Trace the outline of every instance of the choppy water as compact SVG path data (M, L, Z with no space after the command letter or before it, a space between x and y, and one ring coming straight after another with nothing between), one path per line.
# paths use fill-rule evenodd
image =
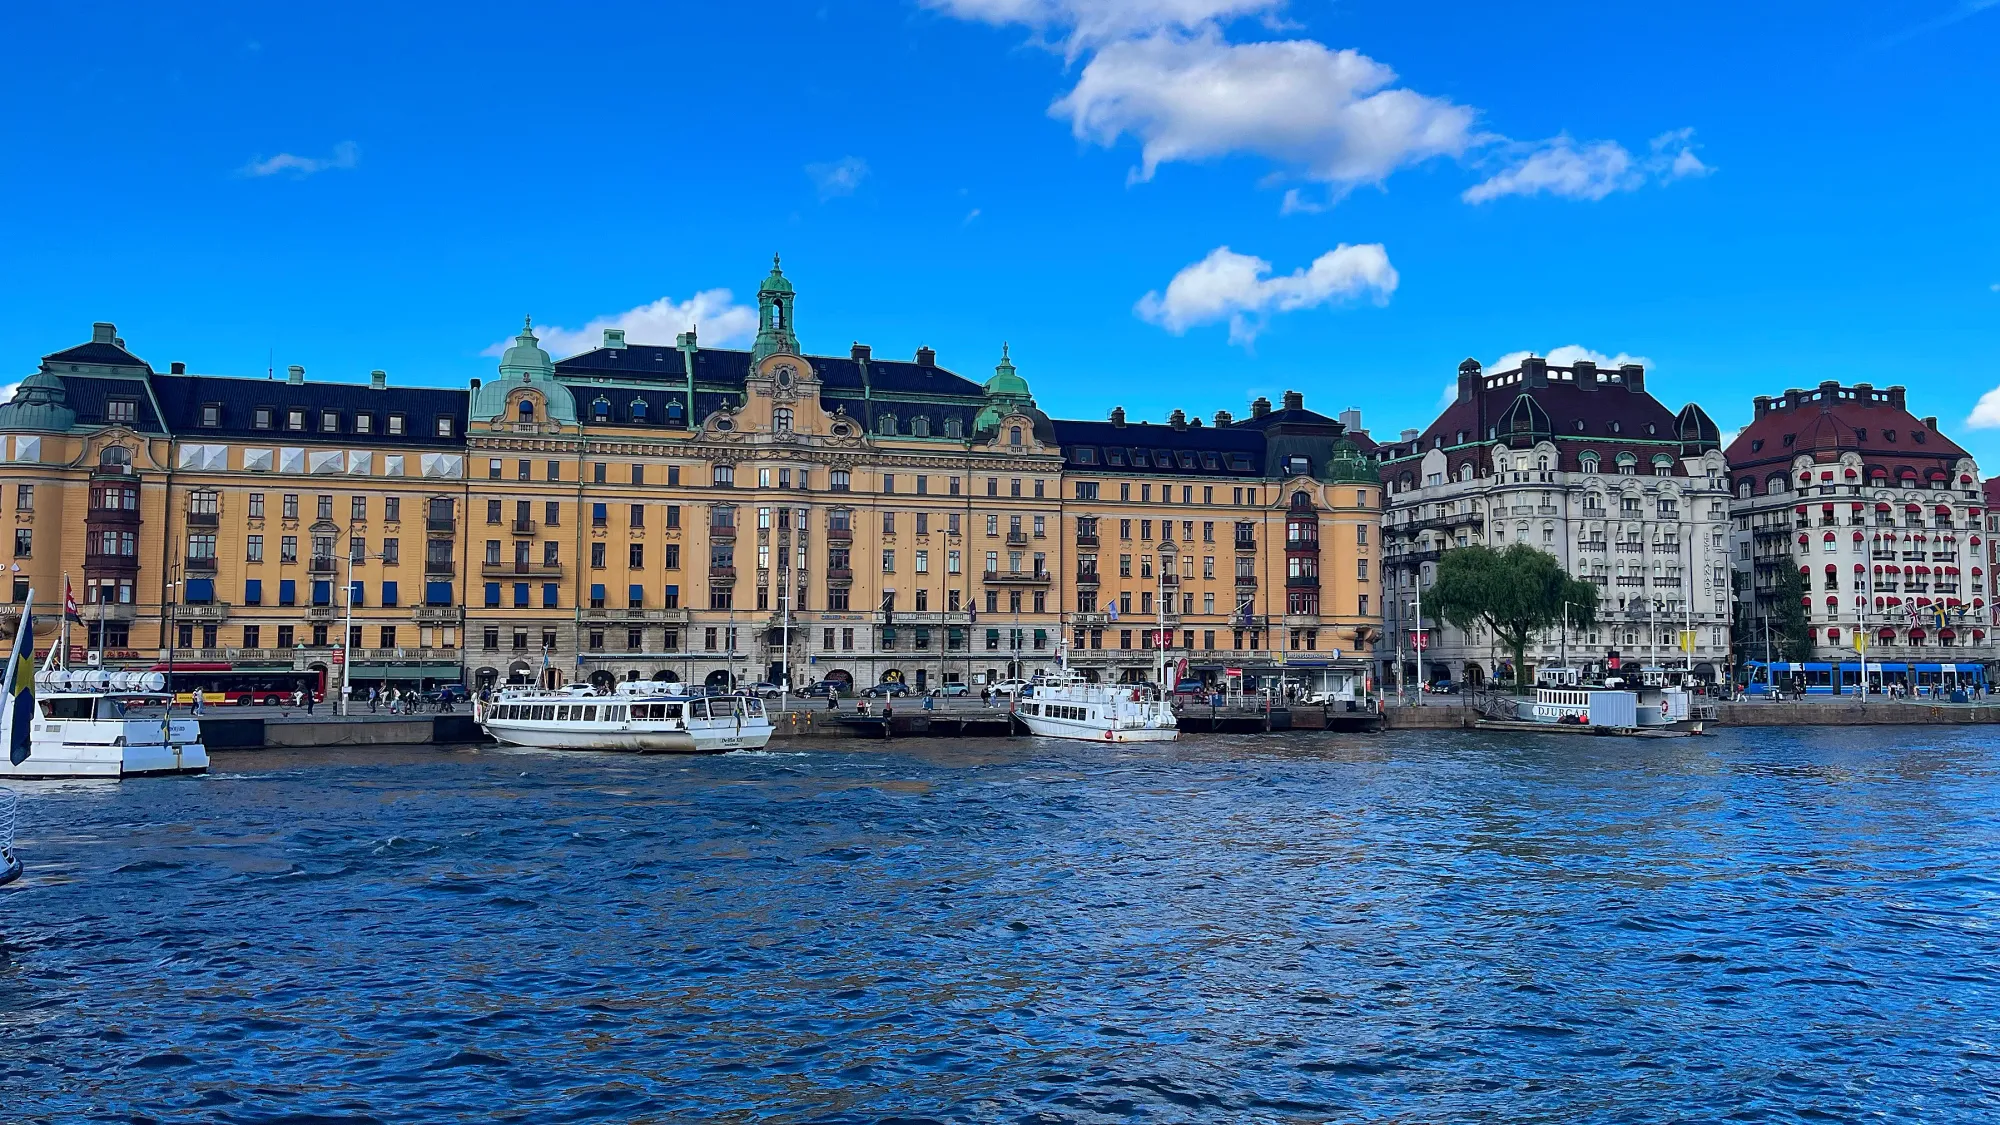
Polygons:
M1306 1122L1843 1120L1990 1121L2000 1116L2000 745L1964 730L1814 730L1658 742L1417 734L1198 739L1137 754L1072 743L928 743L686 759L415 749L219 754L214 776L111 785L21 784L25 881L0 893L0 1120Z

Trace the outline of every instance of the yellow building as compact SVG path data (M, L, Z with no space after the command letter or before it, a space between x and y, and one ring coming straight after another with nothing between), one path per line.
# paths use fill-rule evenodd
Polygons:
M72 575L85 624L72 641L119 667L171 662L241 678L350 673L358 686L659 678L700 682L983 683L1050 670L1066 640L1080 669L1109 679L1151 675L1162 606L1176 673L1329 686L1360 677L1380 630L1374 543L1379 486L1352 434L1292 396L1275 412L1260 400L1243 421L1084 422L1049 419L1005 355L983 385L942 369L928 347L909 360L880 360L858 343L844 356L804 355L794 329L794 289L775 265L759 290L760 329L749 351L702 347L692 331L670 346L631 344L613 329L591 350L556 362L524 328L490 379L456 390L308 381L297 367L286 381L155 372L101 324L90 343L49 355L0 414L6 496L16 504L15 602L32 583L44 613Z

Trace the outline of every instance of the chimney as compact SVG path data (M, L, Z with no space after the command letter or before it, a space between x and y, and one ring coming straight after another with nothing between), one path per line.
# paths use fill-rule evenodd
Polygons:
M1192 428L1201 428L1204 422L1198 416L1193 416L1188 419L1188 426Z
M1357 408L1349 408L1344 410L1339 414L1338 420L1347 432L1359 432L1362 428L1362 411Z
M1251 417L1256 418L1268 415L1271 410L1271 405L1267 397L1260 396L1251 403Z
M1578 360L1573 366L1575 384L1586 389L1598 389L1598 378L1596 364L1589 360Z
M602 347L608 349L623 349L627 347L625 330L621 329L605 328L602 335Z
M1753 401L1755 418L1761 418L1771 411L1772 401L1770 396L1759 395L1754 397Z
M1871 383L1861 382L1853 386L1856 399L1863 402L1873 401L1874 389Z
M1214 425L1217 427L1226 427L1232 424L1233 420L1233 415L1228 410L1216 410L1214 417Z
M1546 359L1530 355L1521 361L1520 368L1523 378L1523 385L1529 389L1547 386L1547 366Z
M936 352L928 346L920 346L916 352L915 362L921 366L934 367L936 363Z
M1458 367L1457 401L1469 401L1477 391L1482 371L1481 366L1475 359L1468 357Z
M1400 432L1399 442L1414 442L1421 436L1419 430L1415 429L1405 429Z
M386 372L382 370L379 369L371 371L370 389L378 390L382 390L386 389Z
M865 362L872 360L872 351L871 346L854 341L851 347L851 359L858 362Z
M288 368L288 383L295 385L302 385L305 381L304 375L306 370L300 365L290 365Z
M174 361L170 363L170 374L177 375L184 375L186 372L186 366L184 362L180 361Z
M1187 428L1187 420L1185 412L1180 409L1175 409L1170 415L1168 420L1171 427L1176 430L1183 430Z
M92 326L92 342L109 344L116 342L116 332L114 324L107 322L95 322Z
M1938 432L1938 420L1936 416L1928 416L1922 419L1924 425L1926 429L1934 433Z
M482 384L482 379L475 377L470 380L470 389L475 392L479 390Z
M1283 396L1284 410L1303 410L1303 397L1302 392L1287 390Z
M126 347L126 341L121 337L115 337L112 342L116 346L122 349Z
M1632 364L1626 364L1619 368L1623 383L1629 392L1640 392L1645 390L1644 369L1642 365Z
M1125 426L1126 422L1125 412L1123 406L1115 406L1110 413L1110 422L1115 426L1121 427Z
M1898 385L1893 385L1888 388L1889 405L1896 409L1906 409L1905 387Z

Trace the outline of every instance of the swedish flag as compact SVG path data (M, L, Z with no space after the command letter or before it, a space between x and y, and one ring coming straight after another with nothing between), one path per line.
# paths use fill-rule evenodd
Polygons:
M33 718L35 712L32 609L33 593L30 589L24 606L20 625L4 678L6 697L4 711L0 711L0 725L4 725L10 760L17 767L30 756Z

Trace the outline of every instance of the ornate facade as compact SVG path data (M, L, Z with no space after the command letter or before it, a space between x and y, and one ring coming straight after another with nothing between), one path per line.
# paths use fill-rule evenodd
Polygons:
M1388 492L1383 531L1387 546L1385 683L1394 683L1398 658L1406 686L1451 679L1477 684L1499 672L1504 651L1490 634L1461 631L1418 609L1420 587L1431 585L1440 554L1458 545L1525 543L1553 554L1569 573L1599 586L1598 622L1593 628L1549 631L1528 649L1532 664L1611 665L1686 665L1698 677L1718 682L1728 674L1731 609L1727 538L1729 523L1726 469L1714 422L1695 404L1672 412L1647 391L1643 367L1551 366L1531 356L1518 369L1488 375L1470 358L1460 365L1456 398L1423 432L1409 431L1382 452L1381 477ZM1419 636L1427 642L1421 668L1417 658Z
M1297 400L1221 425L1059 421L1044 415L1005 353L984 385L946 371L927 347L908 360L878 359L861 343L842 356L806 355L797 338L793 286L775 264L759 290L759 330L749 351L703 347L691 331L670 347L629 343L614 329L589 351L556 361L525 327L490 378L463 390L392 387L380 371L366 384L216 377L156 371L100 324L90 343L51 354L0 411L1 475L16 520L14 601L32 584L45 613L72 577L90 641L115 666L181 663L336 670L348 659L357 683L657 678L704 681L980 682L1047 670L1067 637L1085 671L1113 678L1151 669L1158 644L1194 675L1327 681L1366 669L1380 625L1373 556L1378 485L1355 437ZM1156 618L1172 597L1165 635Z
M1771 616L1781 568L1799 568L1815 661L1858 661L1857 635L1865 641L1869 663L1986 663L1996 656L1985 577L1991 562L1982 546L1986 501L1973 457L1938 431L1936 417L1919 418L1908 412L1904 387L1845 386L1829 381L1810 391L1797 389L1754 399L1754 416L1726 451L1733 485L1735 563L1746 621L1753 627ZM1761 660L1754 638L1746 638L1746 651Z

